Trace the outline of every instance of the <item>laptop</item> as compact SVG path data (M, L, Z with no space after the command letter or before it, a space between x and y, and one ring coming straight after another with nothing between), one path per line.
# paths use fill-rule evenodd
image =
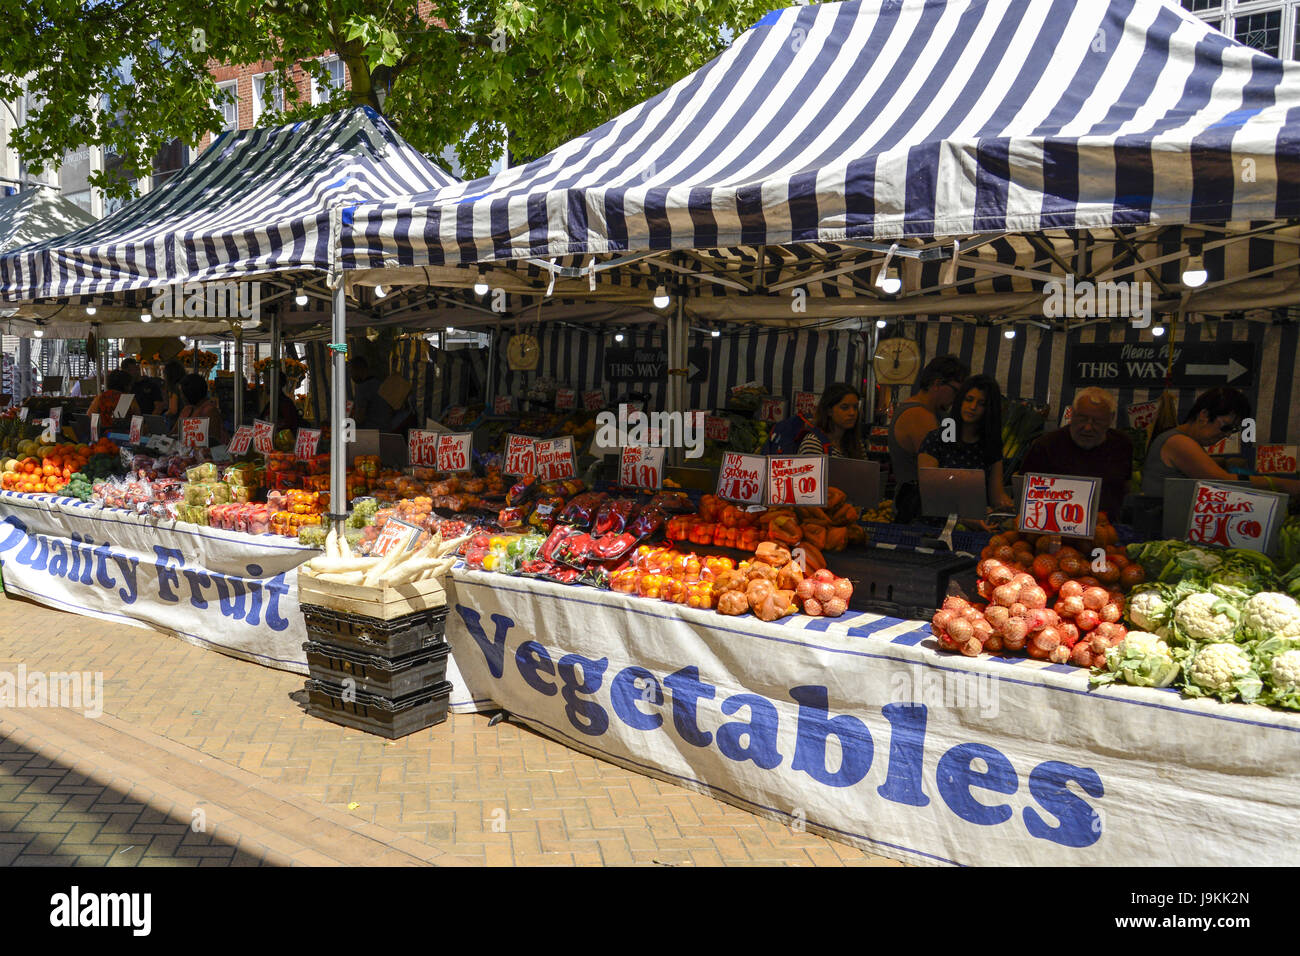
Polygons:
M921 513L926 516L941 517L956 515L960 518L983 519L987 511L987 475L982 469L952 469L919 467L918 472L918 481L921 500Z
M828 465L828 485L843 491L851 504L862 511L874 508L882 500L881 464L875 461L830 457Z

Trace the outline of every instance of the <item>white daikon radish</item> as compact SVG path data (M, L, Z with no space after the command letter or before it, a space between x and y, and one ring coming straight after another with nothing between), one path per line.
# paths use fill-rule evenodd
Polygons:
M398 547L394 546L365 576L365 587L386 587L386 577L388 573L406 554Z
M469 541L472 535L464 535L464 536L444 542L438 547L437 554L441 557L452 553L460 548L460 546Z
M359 571L354 572L340 573L322 573L317 575L317 579L321 581L349 585L361 585L364 580L363 574Z
M355 557L348 542L345 534L338 537L338 545L340 554L339 556L345 559Z
M348 558L318 558L311 562L312 569L317 573L345 573L357 571L363 572L372 569L378 562L379 558L355 557Z
M325 540L325 556L328 558L336 558L341 557L338 548L338 538L336 530L331 528Z

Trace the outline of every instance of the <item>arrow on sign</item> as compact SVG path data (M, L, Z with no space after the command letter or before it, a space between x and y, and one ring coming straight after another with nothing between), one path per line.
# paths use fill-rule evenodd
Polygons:
M1225 381L1230 382L1234 381L1247 371L1247 368L1230 358L1226 365L1211 365L1189 364L1184 368L1188 375L1215 376L1226 376Z
M693 363L689 363L688 370L688 376L692 379L699 374L702 370Z

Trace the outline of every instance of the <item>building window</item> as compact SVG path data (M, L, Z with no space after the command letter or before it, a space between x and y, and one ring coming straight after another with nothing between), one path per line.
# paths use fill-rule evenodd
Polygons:
M1281 43L1282 10L1273 10L1265 12L1235 16L1233 37L1248 46L1276 57L1280 55Z
M151 188L156 189L179 173L187 164L188 157L186 148L180 139L176 138L163 146L154 157L152 165L152 181Z
M262 114L272 110L282 112L284 108L284 99L283 90L277 85L275 74L260 74L253 77L252 88L253 93L252 101L253 120L255 124Z
M1193 13L1199 14L1206 11L1215 11L1220 10L1223 4L1223 0L1181 0L1181 5L1183 9Z
M327 72L329 77L327 86L323 87L317 76L312 75L312 104L316 105L330 100L334 94L333 91L345 88L346 84L346 67L339 56L332 56L322 59L321 64Z
M223 116L222 131L232 131L238 128L238 104L237 81L234 80L217 84L218 94L214 106L222 111Z

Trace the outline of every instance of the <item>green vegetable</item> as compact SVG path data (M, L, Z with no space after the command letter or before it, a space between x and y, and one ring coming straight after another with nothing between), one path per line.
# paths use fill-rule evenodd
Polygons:
M1226 703L1239 697L1246 702L1253 702L1263 692L1263 683L1255 669L1255 664L1248 652L1237 644L1223 643L1211 643L1196 647L1186 667L1187 679L1183 689L1189 697L1213 696Z
M1258 699L1258 703L1300 710L1300 638L1290 638L1276 637L1259 643L1254 649L1255 670L1264 679L1265 689Z
M1090 681L1094 686L1107 684L1117 680L1136 686L1167 687L1178 677L1181 668L1167 644L1155 634L1141 631L1130 631L1122 642L1107 649L1105 668L1093 674Z
M1182 644L1201 641L1231 641L1236 640L1241 613L1238 604L1212 592L1198 591L1187 596L1176 604L1173 616L1173 635L1175 642Z

